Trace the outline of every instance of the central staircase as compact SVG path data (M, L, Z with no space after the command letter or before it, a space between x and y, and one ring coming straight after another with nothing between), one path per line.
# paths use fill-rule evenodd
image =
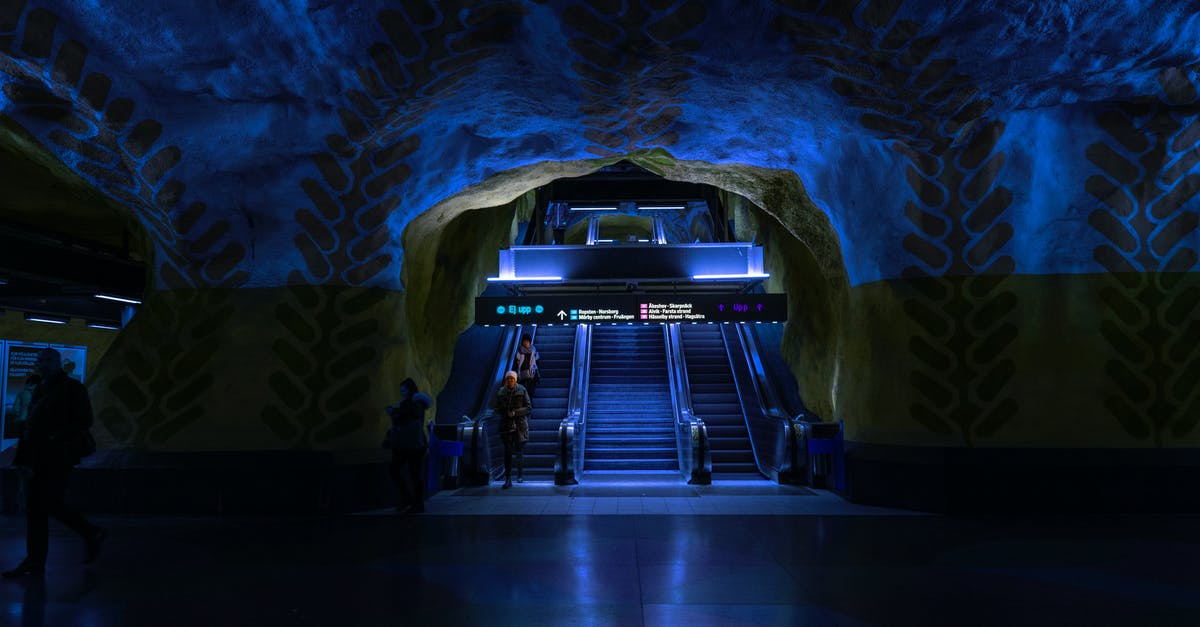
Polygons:
M588 390L584 467L586 471L615 471L634 472L678 470L673 411L670 393L663 329L660 325L643 326L597 326L592 333L590 364L590 382Z

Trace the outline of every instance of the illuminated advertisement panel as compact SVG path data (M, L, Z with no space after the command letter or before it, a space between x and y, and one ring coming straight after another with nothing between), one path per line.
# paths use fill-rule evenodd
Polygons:
M52 347L61 353L64 372L82 382L85 374L87 347L11 341L0 341L0 393L3 401L0 405L0 429L5 440L18 438L23 427L24 411L27 407L28 399L34 388L25 389L28 376L36 373L36 360L38 352L47 347Z

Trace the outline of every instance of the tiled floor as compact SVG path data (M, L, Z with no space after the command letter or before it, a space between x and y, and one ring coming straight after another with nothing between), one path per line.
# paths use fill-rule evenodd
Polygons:
M44 580L0 582L0 625L331 625L1021 625L1200 625L1200 519L1193 517L942 517L857 507L821 491L778 489L763 484L709 488L634 486L610 490L615 496L571 496L572 489L527 483L506 491L493 488L438 493L418 517L376 511L338 517L269 519L99 518L113 533L98 564L79 567L80 541L56 526L48 572ZM0 517L0 561L13 564L23 554L23 520Z

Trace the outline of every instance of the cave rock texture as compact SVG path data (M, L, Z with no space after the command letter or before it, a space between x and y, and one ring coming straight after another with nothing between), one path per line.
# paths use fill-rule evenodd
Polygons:
M1195 271L1200 247L1200 23L1194 3L1180 0L956 2L897 0L290 1L108 0L104 2L0 0L0 113L32 141L4 134L7 150L46 151L144 228L153 268L146 307L109 350L92 385L107 446L158 449L350 448L376 446L384 405L407 373L435 391L447 378L454 337L471 322L469 305L537 185L627 158L669 178L707 182L749 201L739 211L739 231L767 245L775 289L789 291L792 313L784 348L810 404L862 442L944 446L1193 447L1200 443L1200 282Z

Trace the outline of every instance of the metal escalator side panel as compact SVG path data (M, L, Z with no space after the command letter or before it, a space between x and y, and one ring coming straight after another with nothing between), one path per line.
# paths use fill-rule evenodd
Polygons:
M582 474L585 450L587 393L590 375L591 326L586 324L580 324L575 326L575 334L572 350L570 381L568 385L566 415L562 417L559 428L558 443L555 465L555 483L559 485L576 484Z

